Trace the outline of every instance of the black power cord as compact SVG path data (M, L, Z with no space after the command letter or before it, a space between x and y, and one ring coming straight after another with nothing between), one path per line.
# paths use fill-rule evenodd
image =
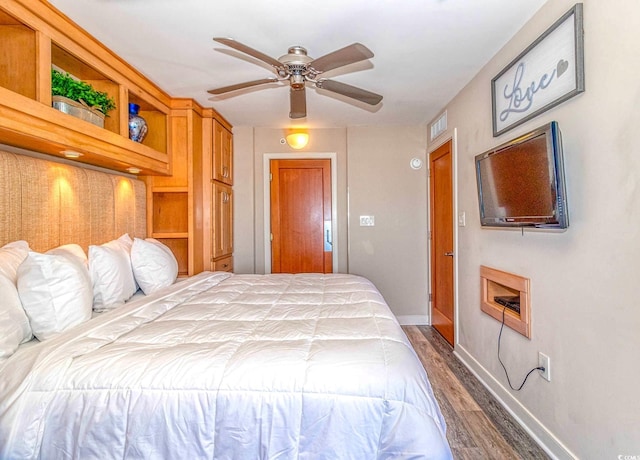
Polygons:
M528 378L534 371L539 370L544 372L545 368L541 366L531 369L526 375L521 385L517 389L512 385L506 368L500 357L500 349L501 337L502 333L505 323L505 318L506 306L504 306L502 314L502 322L499 334L498 345L498 358L507 378L508 383L512 390L519 391L522 389Z

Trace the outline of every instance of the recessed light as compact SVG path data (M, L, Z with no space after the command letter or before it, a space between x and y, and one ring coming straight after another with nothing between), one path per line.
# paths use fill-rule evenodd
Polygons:
M127 168L127 171L132 174L138 174L142 171L138 168L134 167L131 167Z
M67 158L72 159L76 159L82 156L83 156L83 154L79 152L71 150L64 150L59 153L61 153Z

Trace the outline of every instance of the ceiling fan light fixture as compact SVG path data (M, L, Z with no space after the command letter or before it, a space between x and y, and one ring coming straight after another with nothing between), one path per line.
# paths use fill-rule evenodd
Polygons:
M292 74L290 78L290 85L293 90L299 90L304 88L305 86L305 80L303 75L297 74Z
M286 138L287 144L292 148L298 150L304 148L308 144L309 138L309 134L305 132L294 132L287 135Z

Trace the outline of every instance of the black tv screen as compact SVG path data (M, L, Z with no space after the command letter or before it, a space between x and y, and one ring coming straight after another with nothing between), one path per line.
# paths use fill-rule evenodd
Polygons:
M481 225L489 227L530 227L565 230L569 225L561 137L557 122L552 122L533 131L475 157Z

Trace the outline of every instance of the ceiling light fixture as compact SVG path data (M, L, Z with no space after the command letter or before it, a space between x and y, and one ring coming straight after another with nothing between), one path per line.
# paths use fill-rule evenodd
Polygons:
M131 167L127 168L127 171L132 174L138 174L142 171L138 168L134 167Z
M309 134L305 132L294 132L286 135L287 144L292 148L298 150L304 148L308 144L309 138Z
M62 153L66 158L71 159L76 159L82 156L83 156L83 154L79 152L71 150L64 150L59 153Z

